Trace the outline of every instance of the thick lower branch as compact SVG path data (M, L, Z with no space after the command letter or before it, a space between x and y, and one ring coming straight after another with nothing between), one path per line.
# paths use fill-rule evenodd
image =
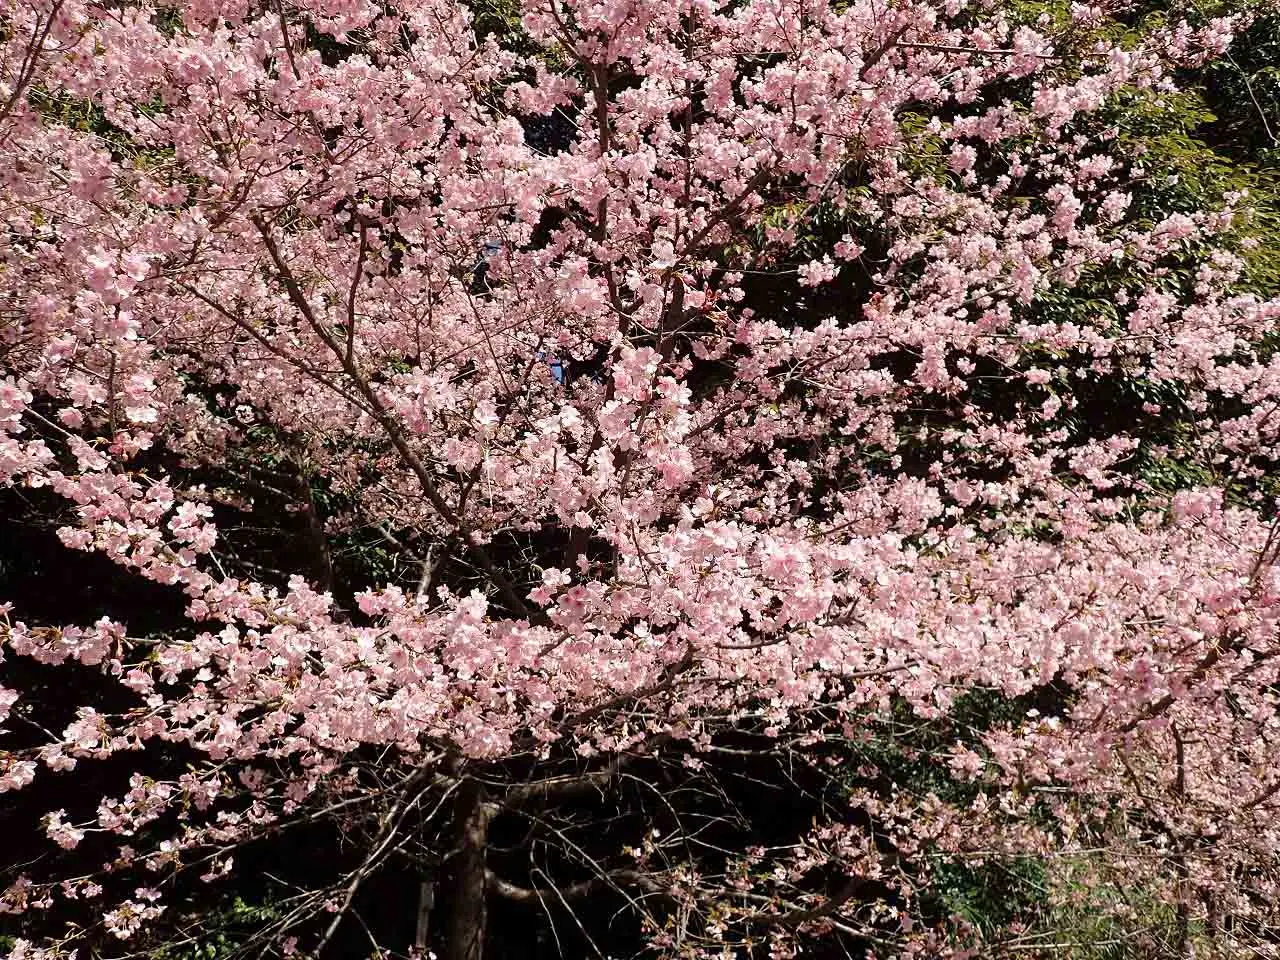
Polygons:
M501 797L502 806L516 809L542 803L561 801L587 795L598 794L616 780L619 771L629 758L622 756L614 759L606 769L587 773L549 778L511 787Z
M577 883L565 886L529 888L506 882L491 871L487 872L488 889L500 896L518 903L534 904L579 899L612 889L628 886L640 889L646 893L665 896L670 894L669 888L650 875L633 870L620 870Z

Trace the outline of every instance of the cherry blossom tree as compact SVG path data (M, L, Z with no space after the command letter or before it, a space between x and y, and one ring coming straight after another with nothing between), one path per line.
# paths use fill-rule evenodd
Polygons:
M206 937L200 896L301 831L330 823L358 852L284 894L245 950L322 955L349 929L375 951L443 948L451 960L481 958L494 902L555 909L608 892L667 956L784 955L827 937L887 956L972 956L1041 944L1016 927L993 935L927 909L940 864L1032 855L1097 889L1142 889L1172 917L1171 955L1275 956L1280 919L1280 715L1280 541L1273 476L1280 442L1279 304L1249 285L1249 197L1153 217L1143 159L1114 148L1116 103L1173 96L1178 73L1224 55L1248 12L1117 30L1125 10L1105 2L1058 11L958 0L527 1L499 29L457 2L337 0L0 0L0 482L57 508L59 539L182 601L180 623L160 632L117 620L28 622L18 596L0 617L6 723L0 789L35 798L46 851L15 870L1 901L18 934L14 957L133 956ZM752 752L846 774L856 787L784 845L713 848L657 775L707 798L720 824L732 805L710 764ZM972 694L997 695L1014 713L935 748L930 760L963 788L949 798L895 788L858 759L870 736L905 717L944 722ZM426 880L416 944L382 944L359 910L367 885L406 862ZM299 519L283 568L255 566L227 531L272 495ZM331 551L341 537L383 544L403 573L342 592ZM626 795L647 826L617 844L573 805ZM501 829L556 851L561 875L536 862L513 880L490 850ZM1196 484L1159 485L1143 467L1169 460L1203 465ZM1088 413L1119 384L1141 384L1151 397L1106 417ZM1104 293L1081 312L1057 308L1084 286Z

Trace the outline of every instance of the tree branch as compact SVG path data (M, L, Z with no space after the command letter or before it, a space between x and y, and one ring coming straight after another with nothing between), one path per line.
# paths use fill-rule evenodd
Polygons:
M568 900L585 898L608 889L615 889L624 885L638 888L649 894L660 896L670 896L670 890L651 876L638 871L620 870L563 887L522 887L504 880L491 871L486 871L487 888L500 896L515 902L534 904L539 903L549 894Z
M519 616L530 619L530 611L509 579L498 568L475 534L443 497L431 473L412 447L400 426L344 347L318 319L290 268L285 262L271 230L259 215L254 215L251 219L262 239L290 300L311 328L342 364L343 370L367 405L401 458L416 477L426 499L441 517L457 530L472 555L498 590L504 602Z

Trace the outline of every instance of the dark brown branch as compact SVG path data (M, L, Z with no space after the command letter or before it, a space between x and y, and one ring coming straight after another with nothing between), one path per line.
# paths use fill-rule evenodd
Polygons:
M562 722L561 726L570 727L585 722L611 710L649 698L673 688L680 675L692 668L694 664L694 650L692 644L688 644L683 658L666 667L661 678L653 683L628 694L623 694L568 716Z
M357 294L362 276L364 263L368 247L367 238L367 225L361 220L359 227L359 246L356 265L348 294L346 309L347 320L345 365L351 365L353 360L354 341L356 324L356 314L355 310Z
M5 121L24 95L28 86L35 75L45 42L58 15L63 4L63 0L56 0L49 13L48 18L42 25L37 17L31 41L28 45L23 61L19 68L14 87L9 97L0 109L0 124Z
M252 221L260 235L290 300L311 328L341 363L343 369L402 459L416 477L426 499L441 517L457 530L472 555L499 592L507 606L519 616L529 618L530 611L509 579L498 568L476 535L443 497L431 472L412 448L399 424L357 365L331 331L317 317L290 268L285 262L271 230L261 217L254 215Z
M628 758L620 756L604 770L584 774L550 778L512 787L502 796L501 803L504 807L516 809L532 805L569 799L579 796L600 793L606 787L615 781L621 767Z
M867 884L863 878L850 878L835 893L822 904L814 908L793 910L774 921L778 926L796 926L828 917L857 895Z
M527 888L516 885L502 879L491 871L486 872L486 881L488 889L505 898L519 903L534 904L541 903L546 897L551 896L567 900L579 899L597 894L605 890L628 886L635 887L649 894L660 896L670 895L670 890L650 875L631 870L620 870L567 886Z

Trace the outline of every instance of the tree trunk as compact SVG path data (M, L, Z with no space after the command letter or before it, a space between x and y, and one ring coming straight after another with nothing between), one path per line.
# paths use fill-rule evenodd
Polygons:
M423 879L420 884L418 908L414 946L419 956L425 956L428 951L430 939L430 919L432 910L434 906L435 884L434 880Z
M299 465L296 480L306 527L305 536L310 542L313 575L318 589L322 592L333 592L335 588L335 580L328 540L311 485L303 467Z
M443 960L483 960L486 935L487 903L486 878L486 852L489 817L480 785L469 779L460 787L456 810L458 833L452 875L453 886Z

